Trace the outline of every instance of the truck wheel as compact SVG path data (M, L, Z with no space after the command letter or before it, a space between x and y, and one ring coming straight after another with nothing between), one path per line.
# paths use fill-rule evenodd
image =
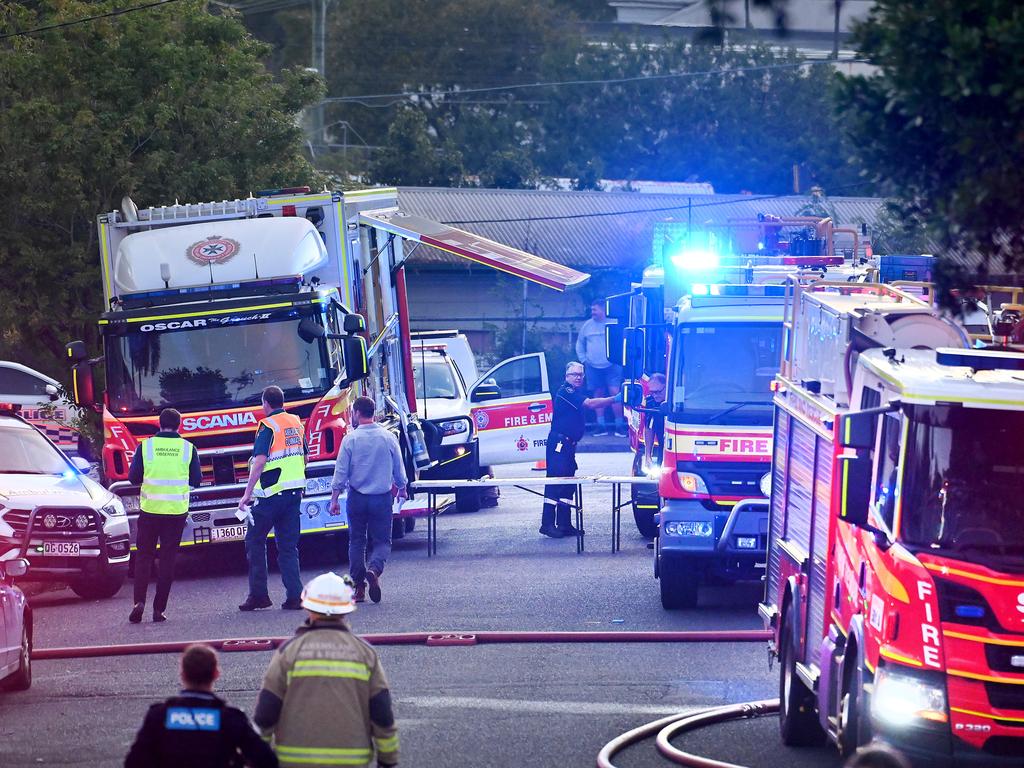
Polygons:
M405 524L403 518L396 518L392 520L392 540L401 539L405 537Z
M116 595L125 581L126 574L121 573L117 574L102 574L94 576L77 578L69 583L70 588L80 597L84 599L107 599Z
M456 510L460 513L469 513L478 511L481 507L481 493L479 488L468 488L464 489L456 489L455 494Z
M868 699L864 686L864 675L862 669L855 658L849 660L854 666L850 669L844 669L844 677L838 713L838 745L842 756L847 757L859 748L870 742L872 737L868 707Z
M410 533L414 531L416 526L416 518L412 517L404 518L404 525L405 533Z
M2 685L3 689L10 691L24 691L30 688L32 680L31 654L32 644L27 615L23 626L18 667L14 674L4 681Z
M663 608L670 610L675 609L692 609L697 608L700 574L686 559L676 558L669 560L662 558L659 567L660 594Z
M661 504L656 485L652 483L651 485L634 485L631 489L632 509L635 522L639 532L646 539L650 540L654 539L658 532L658 526L653 517ZM637 476L641 473L643 457L642 451L635 454L632 470L633 476Z
M788 609L784 614L781 632L779 697L780 701L779 717L781 738L784 744L791 746L811 746L821 744L825 737L817 716L814 695L804 684L796 672L796 645L795 628L791 624Z

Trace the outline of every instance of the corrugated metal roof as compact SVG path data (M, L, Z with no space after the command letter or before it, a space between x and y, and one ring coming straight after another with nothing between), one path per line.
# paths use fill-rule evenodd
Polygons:
M651 259L654 225L666 221L723 224L729 219L755 217L758 213L793 216L810 202L807 196L705 195L682 195L598 192L400 187L399 204L404 211L443 222L560 263L586 269L639 268ZM884 201L880 198L835 197L827 199L839 225L874 224ZM429 248L417 248L410 259L421 266L465 263L458 257Z

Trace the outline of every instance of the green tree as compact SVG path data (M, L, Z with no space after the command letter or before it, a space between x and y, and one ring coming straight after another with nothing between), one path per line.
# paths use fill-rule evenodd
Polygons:
M7 277L0 286L0 354L67 379L62 345L73 337L95 342L96 320L102 305L95 216L118 207L123 194L131 194L140 205L241 196L264 186L317 182L318 177L304 157L296 113L322 95L322 83L314 73L288 69L275 81L261 62L270 47L253 39L234 17L212 15L201 0L185 0L163 8L151 8L38 34L12 36L0 42L0 231L0 271ZM0 4L0 34L89 17L126 5L118 0L45 0Z
M1009 271L1019 270L1024 252L1024 136L1024 59L1021 55L1021 41L1024 37L1024 9L1017 0L919 0L910 4L899 0L877 0L867 20L855 32L858 49L879 68L874 75L842 77L839 102L844 126L848 129L853 147L873 179L901 203L901 216L910 221L922 220L943 249L943 276L969 253L979 254L978 270L984 273L1001 264Z
M462 156L448 141L438 148L435 138L431 133L425 116L420 110L412 108L402 108L389 129L385 146L372 166L371 177L377 183L413 186L460 186L462 179Z

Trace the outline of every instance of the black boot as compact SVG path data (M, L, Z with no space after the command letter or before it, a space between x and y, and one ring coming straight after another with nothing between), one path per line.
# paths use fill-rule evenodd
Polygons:
M545 503L543 507L541 526L539 532L543 535L553 538L561 538L565 535L555 525L555 514L554 510L550 504Z
M578 529L572 525L571 518L571 510L567 505L559 504L557 510L557 520L556 527L563 537L571 537L580 536L585 533L582 529Z

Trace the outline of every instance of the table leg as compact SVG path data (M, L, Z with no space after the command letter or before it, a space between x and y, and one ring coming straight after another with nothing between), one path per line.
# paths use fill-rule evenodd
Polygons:
M584 537L584 513L583 506L582 485L577 485L577 501L576 510L578 535L577 536L577 554L581 553L585 550Z
M428 513L427 517L428 529L428 557L432 557L436 551L436 528L437 524L436 515L436 495L432 492L428 494Z
M618 529L617 522L620 509L620 500L621 488L618 483L613 483L612 488L612 544L611 548L613 553L617 552L617 546L616 533Z

